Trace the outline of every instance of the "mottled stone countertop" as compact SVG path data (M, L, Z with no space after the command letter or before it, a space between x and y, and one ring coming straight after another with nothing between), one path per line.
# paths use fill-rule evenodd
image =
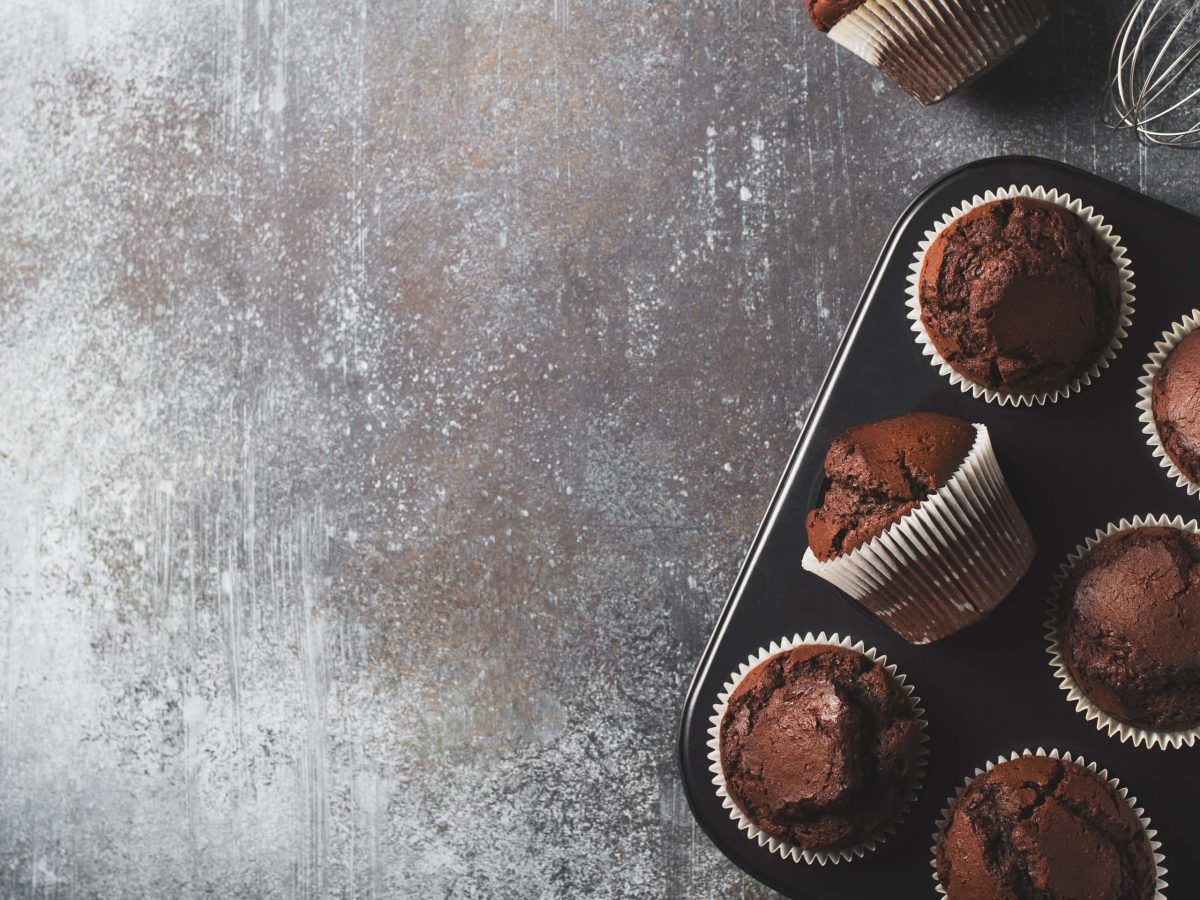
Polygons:
M13 0L0 22L0 521L0 896L17 898L304 897L764 897L769 893L729 864L692 822L673 759L677 717L690 674L882 241L911 196L943 171L985 155L1030 152L1073 163L1197 212L1200 156L1146 149L1095 122L1109 41L1127 3L1067 0L1018 60L942 105L924 110L810 27L800 2L386 2L302 0Z

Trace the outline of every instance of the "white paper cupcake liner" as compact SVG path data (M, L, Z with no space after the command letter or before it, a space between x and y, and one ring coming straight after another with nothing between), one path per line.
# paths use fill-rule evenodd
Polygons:
M945 485L875 538L846 554L821 562L809 548L802 559L802 567L839 587L909 642L919 644L936 641L982 618L1005 598L1029 568L1036 550L1034 539L1006 483L985 425L976 424L977 439L965 461Z
M1048 751L1040 747L1036 751L1027 748L1020 752L1012 751L1008 757L1000 756L993 762L989 760L983 769L976 768L973 775L966 778L947 801L941 812L933 834L931 851L935 889L940 896L946 896L946 892L937 876L936 865L936 852L939 835L948 823L955 804L964 791L980 776L990 771L997 765L1025 757L1034 756L1052 758L1074 763L1085 768L1107 782L1128 805L1137 817L1150 845L1155 866L1155 892L1152 900L1166 900L1165 892L1167 885L1165 878L1167 870L1163 864L1166 857L1160 852L1161 842L1155 840L1157 833L1143 809L1137 806L1137 799L1130 795L1128 789L1120 786L1118 779L1109 777L1107 770L1098 768L1097 763L1085 761L1081 756L1055 749Z
M1098 730L1139 746L1163 749L1177 749L1185 744L1191 748L1200 737L1200 727L1178 731L1158 731L1141 728L1121 722L1095 705L1076 682L1068 666L1058 638L1062 590L1077 563L1104 539L1119 532L1142 527L1171 527L1200 535L1200 525L1196 520L1184 521L1181 516L1170 518L1164 515L1147 515L1108 524L1075 548L1062 565L1053 583L1045 620L1047 651L1051 658L1051 666L1062 690L1067 693L1067 701L1074 701L1077 711L1084 713L1088 721L1094 721Z
M986 5L959 0L868 0L843 18L829 32L830 37L884 73L923 105L935 103L1010 55L1046 22L1050 14L1042 0L991 0Z
M836 633L828 634L822 631L815 636L810 632L802 636L798 634L771 643L750 656L727 680L710 717L708 758L717 795L741 831L772 853L795 862L824 865L850 861L872 851L894 833L906 816L918 794L924 777L928 751L924 710L912 684L906 684L906 676L874 649ZM920 746L917 763L906 797L892 820L864 842L849 847L826 850L809 850L767 835L744 814L727 792L720 754L720 728L730 697L747 674L769 658L803 645L831 645L855 651L878 663L903 690L916 718L920 735Z
M1137 406L1141 423L1154 456L1179 487L1186 489L1189 495L1200 493L1200 485L1190 480L1177 466L1162 443L1153 414L1153 386L1155 377L1171 352L1180 341L1200 325L1200 309L1193 309L1191 313L1163 332L1162 339L1156 343L1144 368L1145 373L1140 379Z
M1029 406L1052 403L1078 392L1098 378L1122 346L1131 322L1134 305L1133 271L1122 240L1092 207L1084 207L1081 201L1055 189L1013 185L976 195L945 213L919 243L906 288L908 313L917 343L936 369L964 392L1000 405ZM957 219L976 208L991 201L1023 197L1051 202L1068 210L1085 221L1111 247L1111 257L1118 269L1121 293L1117 325L1111 342L1092 366L1068 384L1050 390L1025 394L1002 392L970 380L950 366L936 349L921 321L920 294L920 276L926 252L936 236Z

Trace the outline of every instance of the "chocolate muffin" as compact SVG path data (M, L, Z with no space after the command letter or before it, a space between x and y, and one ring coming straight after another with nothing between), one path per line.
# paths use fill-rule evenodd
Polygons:
M728 794L744 814L766 834L809 850L836 849L860 844L890 824L901 811L916 774L920 744L920 723L899 684L877 663L860 653L832 645L803 645L768 658L746 675L732 694L720 726L720 760Z
M1004 59L1041 27L1050 15L1044 0L992 0L982 3L954 0L807 0L809 13L817 28L884 74L924 105L935 103Z
M1192 482L1200 483L1200 331L1193 331L1182 339L1172 350L1153 379L1152 412L1159 437L1165 451L1178 469Z
M959 419L935 413L918 412L849 429L833 440L825 460L826 486L819 507L811 511L806 522L810 546L817 559L825 561L851 551L881 534L887 527L917 507L928 496L944 485L966 458L976 439L975 427Z
M1178 731L1200 725L1200 536L1171 527L1143 527L1116 533L1100 542L1075 566L1061 596L1059 638L1065 662L1076 682L1092 703L1117 720L1138 727L1162 731Z
M1132 809L1106 781L1077 763L1045 757L1028 756L1002 763L975 779L955 801L936 841L937 878L950 900L1149 900L1155 892L1156 870L1151 844Z
M807 0L808 8L811 17L818 30L825 32L829 30L846 16L862 5L866 0Z
M1082 375L1103 356L1117 329L1121 298L1120 278L1108 244L1084 221L1065 208L1046 201L1017 197L983 204L955 220L935 238L925 253L918 284L922 326L937 351L950 367L970 381L1005 393L1027 394L1058 388Z

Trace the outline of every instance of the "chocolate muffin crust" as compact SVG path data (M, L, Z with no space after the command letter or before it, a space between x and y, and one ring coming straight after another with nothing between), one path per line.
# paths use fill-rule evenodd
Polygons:
M922 325L941 357L968 380L1006 393L1032 393L1066 385L1091 367L1102 355L1116 331L1120 305L1120 278L1109 247L1084 221L1066 209L1046 201L1020 197L984 203L954 221L936 237L926 252L918 283Z
M720 759L729 795L745 815L769 835L807 849L831 849L859 844L891 822L901 809L916 773L920 742L920 725L900 685L879 665L861 653L831 645L804 645L768 658L744 677L731 697L720 726Z
M842 19L863 4L866 0L807 0L809 12L815 25L820 31L827 32Z
M1083 766L1062 760L1029 756L1001 763L972 782L953 804L935 845L937 878L951 900L1147 900L1155 891L1155 866L1151 845L1135 814L1111 786Z
M970 452L976 437L976 428L961 419L934 413L918 412L849 429L832 441L824 466L827 483L819 507L811 511L807 520L808 541L815 556L822 562L851 551L882 533L887 527L907 514L948 481Z
M1200 330L1187 335L1175 346L1153 379L1152 412L1160 440L1167 454L1181 472L1192 482L1200 483Z
M1076 566L1063 592L1059 636L1065 662L1079 687L1096 706L1123 723L1169 732L1200 726L1200 536L1174 528L1145 527L1116 533L1095 546Z

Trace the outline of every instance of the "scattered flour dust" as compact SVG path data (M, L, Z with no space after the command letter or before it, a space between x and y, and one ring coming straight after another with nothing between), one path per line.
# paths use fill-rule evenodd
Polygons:
M407 314L429 272L389 281L397 259L428 263L432 247L471 245L471 192L453 184L466 212L447 206L438 161L420 163L445 143L443 113L470 114L471 104L410 104L412 82L445 50L447 15L363 1L355 17L319 0L221 0L181 5L139 0L18 3L0 36L0 371L0 897L461 897L646 896L663 893L665 858L679 871L707 865L722 885L728 868L698 834L678 790L662 698L681 696L683 612L660 600L685 596L681 574L646 597L646 557L620 545L627 514L654 527L661 506L644 460L662 457L660 444L599 440L576 482L606 538L585 517L556 527L544 512L544 473L517 465L557 444L563 471L574 467L521 361L496 361L517 322L545 332L522 336L522 357L559 342L559 318L536 292L492 291L483 276L520 281L498 263L461 279L461 309L425 297L425 317ZM629 362L651 361L669 349L657 281L648 275L631 286ZM501 262L540 260L552 236L529 231L493 198ZM398 609L394 670L377 671L369 614ZM712 213L734 198L717 184L716 130L710 130L696 188ZM479 523L479 493L511 489L517 506L497 505L493 534ZM701 249L677 247L681 266L731 239L713 218ZM472 445L457 429L487 418L505 446ZM544 77L529 78L535 116L557 117ZM541 27L536 8L502 34L516 60L524 31ZM695 566L707 572L730 553L714 544ZM489 3L450 20L494 17ZM413 569L374 576L379 559ZM455 651L485 646L475 667ZM704 582L686 592L707 599L717 587ZM425 30L412 36L398 26L403 15ZM364 121L396 133L364 136ZM467 553L456 526L477 541ZM539 148L516 131L513 146Z
M56 301L52 288L7 316L0 357L0 382L6 386L5 426L0 436L0 506L5 512L0 540L0 821L0 859L25 861L21 870L0 869L0 890L80 883L96 896L150 896L183 883L193 892L271 889L270 877L293 878L290 894L318 896L325 891L330 854L352 842L367 872L374 849L365 841L388 796L386 781L360 771L353 783L340 784L334 743L382 736L389 720L356 718L365 734L333 735L328 727L363 688L352 683L331 692L327 626L319 610L325 593L332 527L319 501L296 508L275 493L290 463L321 448L291 443L286 423L306 415L312 388L271 372L264 395L231 413L220 381L198 378L187 388L174 381L156 339L117 306ZM354 807L338 817L350 833L330 835L331 802ZM200 431L176 427L189 421L207 423Z
M202 332L186 314L145 324L127 309L50 280L7 311L0 337L0 382L6 389L0 462L0 808L0 896L85 895L111 897L558 896L566 878L598 895L610 884L653 886L655 856L623 849L658 839L657 808L624 811L613 786L650 796L674 772L647 749L627 747L627 721L612 705L610 678L593 679L579 703L600 713L581 728L550 700L534 697L528 732L515 735L516 752L465 758L454 742L473 733L473 686L434 674L400 680L399 693L370 679L366 635L332 595L336 574L369 538L370 517L357 517L338 487L347 476L337 442L347 423L327 417L318 385L286 347L274 343L255 390L246 394L219 351L226 337ZM640 580L625 558L601 559L596 571ZM445 705L437 720L423 719L419 702L434 690ZM185 343L205 365L180 370L177 359ZM615 664L636 668L644 650L632 644Z

